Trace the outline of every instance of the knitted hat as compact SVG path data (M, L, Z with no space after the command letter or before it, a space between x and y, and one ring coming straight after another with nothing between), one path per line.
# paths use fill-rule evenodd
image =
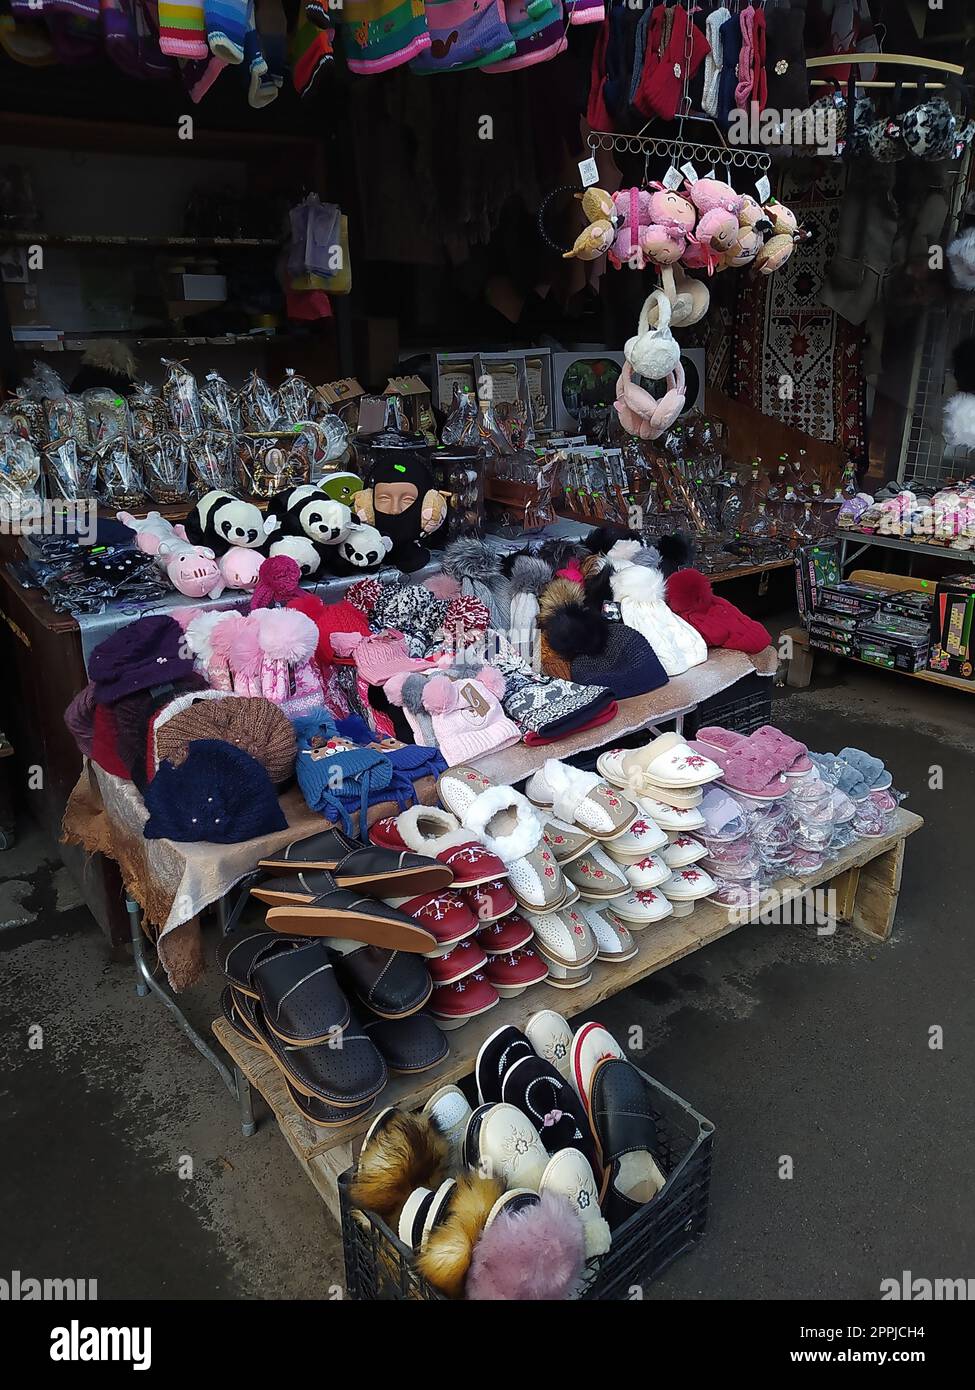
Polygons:
M614 571L611 582L614 599L619 603L623 622L646 638L668 675L676 675L707 660L707 646L698 632L669 609L665 601L665 579L660 571L630 564Z
M84 756L91 756L94 733L94 720L96 707L94 682L89 682L73 699L66 710L64 716L65 723L74 738L79 749Z
M277 706L261 697L238 697L229 695L222 699L194 701L155 728L156 764L165 760L176 766L182 765L194 740L219 739L241 748L262 765L273 783L281 783L293 774L296 750L295 734L289 721Z
M352 815L358 811L360 828L364 835L369 806L384 801L395 801L402 810L414 801L413 786L396 774L388 757L374 748L349 746L351 741L337 735L333 721L324 709L294 721L297 740L296 774L308 807L340 821L347 833L354 833Z
M113 703L111 710L116 726L116 748L120 759L128 770L128 775L140 791L144 790L151 773L147 773L147 742L150 725L157 711L171 703L176 695L182 695L186 698L199 698L200 693L206 689L205 682L201 676L195 674L163 688L138 692Z
M314 621L319 631L319 641L316 651L316 656L319 666L323 667L335 661L337 655L332 639L334 634L357 633L367 637L370 630L365 614L352 603L344 599L327 605L315 595L302 592L289 601L287 606L302 612Z
M686 569L671 575L666 584L667 605L701 634L709 646L726 648L754 654L765 649L772 641L764 626L743 613L726 599L715 596L710 583L704 575L693 569Z
M540 594L552 579L552 570L544 560L530 555L518 555L511 566L510 585L509 635L511 642L519 654L530 660L536 643Z
M377 576L359 580L349 586L345 594L346 600L360 610L364 614L368 615L382 592L384 586Z
M176 680L193 672L193 661L185 645L182 630L172 618L164 615L143 617L114 633L92 651L88 661L89 675L95 687L94 698L98 704L109 703L132 693Z
M448 765L435 747L416 744L406 744L400 747L382 747L395 771L414 784L422 777L439 775ZM366 746L375 743L376 735L359 715L351 715L346 718L336 720L336 733L358 744Z
M585 654L577 656L571 662L571 680L584 684L597 684L607 687L617 700L638 696L666 685L668 678L666 672L654 651L641 634L621 623L609 622L605 646L599 654Z
M436 599L430 591L421 585L384 584L368 616L372 630L381 632L392 629L404 635L409 656L423 657L440 646L449 604L447 600Z
M301 569L297 562L288 555L276 555L265 560L260 568L257 584L250 600L249 611L270 607L276 602L286 604L296 595L300 588Z
M586 727L615 702L613 692L604 685L588 685L543 677L532 682L522 683L516 692L504 695L503 706L506 714L515 721L526 734L530 733L544 740L564 737L580 728Z
M454 597L449 602L444 620L444 628L449 645L455 648L471 644L490 626L490 613L488 607L480 600L472 596L463 594Z
M424 687L422 699L425 708L431 716L436 741L449 765L455 766L513 745L521 740L521 731L504 713L499 699L481 680L468 677L452 679L444 675L432 677Z
M130 781L128 769L120 757L117 747L117 730L112 709L106 705L96 705L94 713L92 745L90 754L91 760L108 773Z
M242 749L221 740L204 739L193 742L179 768L164 761L145 792L145 801L149 814L143 833L147 839L168 839L180 842L238 843L286 829L288 824L267 773L259 762Z
M500 555L484 542L473 538L462 537L451 542L444 551L443 570L460 582L462 592L481 599L489 609L492 626L503 630L509 628L510 606L510 581L502 573Z
M348 643L359 675L370 685L382 685L396 673L428 670L432 663L420 658L411 657L407 651L406 641L402 634L396 631L385 631L357 640L353 636ZM340 648L346 644L340 641Z

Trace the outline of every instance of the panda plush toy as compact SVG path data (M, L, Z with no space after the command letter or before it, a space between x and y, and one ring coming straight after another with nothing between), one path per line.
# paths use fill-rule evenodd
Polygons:
M303 578L311 577L319 571L322 563L322 550L305 536L284 535L271 538L268 550L268 556L288 555L298 564Z
M330 556L332 572L338 575L348 575L380 569L392 547L392 541L369 525L357 524L352 526L347 536L333 548Z
M262 550L268 538L265 519L258 507L242 500L223 490L212 490L199 499L187 516L184 525L186 539L195 545L210 547L219 558L234 546Z
M335 546L347 537L352 526L352 514L349 508L331 498L315 485L303 484L285 490L271 498L268 509L268 525L275 539L285 536L305 537L317 546Z

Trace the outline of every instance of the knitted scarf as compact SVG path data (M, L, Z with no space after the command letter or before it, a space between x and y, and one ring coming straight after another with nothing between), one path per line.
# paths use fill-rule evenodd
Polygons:
M713 117L717 116L718 108L720 77L722 69L722 53L721 30L723 25L731 16L730 12L723 4L706 17L706 34L711 50L705 60L704 85L702 99L702 107L705 112Z

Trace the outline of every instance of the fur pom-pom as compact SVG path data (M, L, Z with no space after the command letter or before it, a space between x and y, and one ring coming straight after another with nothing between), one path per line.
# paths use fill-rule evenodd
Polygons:
M681 612L705 609L709 607L713 599L713 591L709 580L701 573L694 569L684 569L670 576L666 586L666 594L668 602L677 607Z
M263 657L259 624L254 617L247 617L243 623L233 628L228 645L229 664L235 675L241 676L256 677Z
M481 1237L475 1249L466 1286L466 1297L471 1300L538 1301L564 1300L570 1298L582 1274L586 1256L583 1223L566 1197L553 1193L544 1193L537 1204L508 1213L502 1212Z
M401 704L403 708L416 715L424 709L423 694L428 677L408 672L404 679L397 674L384 684L383 690L393 703ZM389 691L392 684L394 691Z
M944 423L944 434L947 445L952 448L960 447L975 450L975 394L960 392L949 398L945 404L943 413Z
M459 1178L450 1202L446 1219L434 1228L416 1259L417 1268L436 1288L449 1297L457 1299L463 1296L472 1258L491 1210L503 1193L503 1185L496 1179L479 1175L465 1175Z
M354 1203L395 1222L407 1199L417 1187L425 1186L435 1190L447 1176L449 1161L449 1144L427 1115L395 1111L384 1118L360 1154L355 1176L350 1188L350 1197Z
M517 555L511 567L510 580L512 596L525 593L539 596L552 577L551 568L540 558L528 555Z
M266 657L271 660L282 660L292 664L298 664L307 661L315 652L319 636L318 629L314 622L301 612L289 608L260 610L255 616L258 620L261 646Z
M593 561L586 564L587 573L584 586L585 600L586 605L600 615L604 604L612 601L612 567L602 558L593 557Z
M557 655L570 662L580 656L599 656L604 651L608 637L608 622L596 611L579 603L570 603L553 612L543 625L543 631L550 646Z
M967 394L975 394L975 337L969 337L959 342L954 349L952 355L952 369L958 391Z
M442 566L445 573L460 581L467 577L484 580L501 575L500 560L497 553L480 540L473 538L459 538L450 543L444 551Z
M670 536L659 537L656 545L660 555L660 567L665 577L683 567L690 565L693 561L695 546L690 536L683 532L678 532Z
M585 558L588 552L582 543L564 538L552 538L543 542L538 548L537 556L550 567L553 573L562 568L573 558L580 561Z
M209 663L212 651L212 638L215 628L224 622L228 615L225 610L203 610L187 626L184 634L186 643L190 651L203 664Z
M422 697L422 703L425 710L434 715L441 715L449 712L457 708L459 701L459 694L456 684L445 676L438 675L429 679L425 684Z
M612 589L614 598L618 603L627 600L648 603L663 602L665 597L665 580L662 571L639 566L631 565L614 571L612 575Z
M500 701L506 692L506 681L500 670L490 665L483 665L476 673L476 678L479 683Z
M245 615L235 612L224 615L223 620L213 628L210 641L211 658L215 665L226 665L230 663L234 643L242 628L248 627L249 619Z
M539 623L544 624L551 615L567 604L582 602L584 596L583 585L567 580L555 578L544 590L539 599Z
M662 558L659 550L654 546L644 546L634 557L633 563L651 568L660 568Z
M618 566L634 563L636 557L643 548L643 543L641 539L618 540L607 552L607 558L611 565Z
M948 245L946 255L952 281L956 287L969 291L975 291L975 227L970 227L964 231Z
M604 524L594 528L583 539L582 544L590 551L595 554L606 555L617 544L622 541L632 540L642 545L641 539L638 532L616 525Z

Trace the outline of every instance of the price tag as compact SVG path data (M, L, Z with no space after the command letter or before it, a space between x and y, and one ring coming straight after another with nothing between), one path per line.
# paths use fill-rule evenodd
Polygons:
M681 173L675 166L671 165L663 176L662 183L664 188L670 190L675 190L680 188L683 182L683 177Z
M591 157L578 163L580 179L583 187L587 188L597 183L598 179L598 171L595 159Z
M699 176L693 164L689 162L681 166L681 171L689 183L693 184L699 180Z
M756 188L759 200L763 205L767 202L771 195L771 188L768 176L764 176L756 182Z

